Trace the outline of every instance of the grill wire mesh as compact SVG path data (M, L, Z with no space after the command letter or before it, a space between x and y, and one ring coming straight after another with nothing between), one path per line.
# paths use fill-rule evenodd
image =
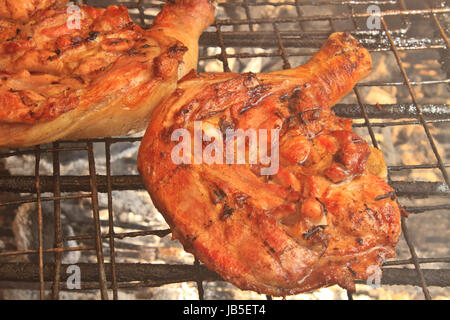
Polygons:
M448 38L450 7L444 1L374 0L319 0L271 1L237 0L220 3L216 23L205 32L200 41L200 71L211 71L211 61L226 71L246 71L246 62L261 58L252 71L268 71L295 66L313 54L333 31L346 31L352 33L376 56L393 58L397 68L387 71L398 76L395 81L378 80L377 74L356 86L352 94L334 109L338 115L355 119L355 130L368 137L375 148L381 148L387 156L390 182L410 216L426 215L426 219L433 220L438 212L447 221L450 213L448 163L448 150L440 146L441 136L448 132L450 119L448 87L450 80L449 42ZM205 298L206 283L220 280L219 276L208 270L196 260L193 264L144 264L116 262L117 241L129 238L165 237L172 232L167 229L118 232L113 211L114 192L143 192L143 185L138 174L116 175L111 168L112 150L116 144L139 143L140 136L133 136L72 142L66 141L25 149L0 151L0 161L18 157L33 156L35 175L1 174L0 182L0 213L26 203L36 203L38 249L0 250L0 282L16 283L37 283L41 298L58 298L66 286L67 275L62 261L64 253L73 252L89 253L95 257L94 262L78 264L81 269L83 290L99 290L102 299L117 299L119 290L161 286L172 283L196 282L199 300ZM421 287L424 299L431 299L429 286L450 287L450 277L448 249L434 252L434 256L420 257L406 219L402 218L403 237L409 252L409 258L390 260L384 263L382 285L409 285ZM389 163L389 152L379 140L381 131L404 126L419 128L428 152L426 162L407 164L401 162ZM64 234L64 222L61 217L62 202L90 198L92 233L71 235ZM161 1L140 0L122 2L141 26L148 27L162 5ZM87 164L89 175L69 176L61 174L61 165L64 155L73 152L84 153L82 160ZM377 105L377 101L365 95L375 87L404 92L403 101ZM43 207L45 203L53 203L54 247L45 247L44 240ZM410 60L414 55L431 57L439 72L429 73L428 78L416 77L416 70ZM371 14L365 10L371 5L380 6L380 29L368 29L366 22ZM41 160L44 156L52 160L53 175L42 175ZM422 97L421 92L443 87L443 92L427 100ZM102 217L99 207L99 194L107 194L107 211ZM34 263L3 262L19 256L34 256ZM119 2L98 0L83 2L91 5L102 7ZM438 179L414 178L427 171L433 172ZM105 174L97 174L97 164L101 160L105 165ZM44 255L54 255L54 263L44 263ZM407 137L404 144L420 143ZM80 244L73 247L65 245L72 240ZM426 30L427 34L418 34L416 30ZM99 155L95 154L99 147L104 151Z

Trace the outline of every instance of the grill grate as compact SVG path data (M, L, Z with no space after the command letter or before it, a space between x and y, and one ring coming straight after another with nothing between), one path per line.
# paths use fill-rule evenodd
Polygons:
M224 72L242 71L243 62L259 57L268 63L262 69L290 68L296 64L291 61L310 56L320 47L331 32L344 31L352 33L373 53L394 57L398 70L399 80L363 82L357 85L350 100L335 107L337 115L355 119L355 128L367 130L374 147L384 149L377 136L378 130L403 126L421 126L430 151L427 163L408 165L389 165L389 179L401 201L413 205L404 205L409 213L450 212L448 197L450 190L448 171L450 164L436 141L436 136L447 130L450 117L448 102L450 98L435 96L431 102L422 102L417 93L418 88L443 86L448 90L450 71L448 62L449 44L448 37L450 8L445 2L404 0L325 0L266 1L237 0L220 3L217 22L205 32L200 41L201 49L200 68L204 69L208 62L220 62ZM0 181L0 192L21 193L21 197L0 198L0 208L13 208L26 203L37 203L39 249L35 250L7 251L0 252L0 258L28 255L38 255L38 263L0 263L0 281L31 282L39 283L40 298L45 299L45 291L51 283L51 298L57 299L68 277L62 270L62 253L76 251L95 253L96 263L79 264L83 275L83 289L99 289L102 299L107 299L111 290L113 299L118 299L119 289L161 286L168 283L197 282L199 299L205 299L204 283L221 279L195 260L193 265L181 265L129 264L116 262L116 240L137 237L166 237L171 230L144 230L133 232L116 232L113 211L113 191L141 191L145 189L138 175L113 175L111 162L112 156L111 149L115 144L140 142L140 137L120 137L73 142L65 141L27 149L9 150L0 154L0 160L20 156L35 156L34 176L1 176ZM431 299L428 286L449 287L450 283L449 256L419 257L405 218L402 218L402 230L411 258L386 261L383 270L383 285L403 284L421 286L425 299ZM93 233L68 236L64 236L61 215L61 202L76 199L91 199ZM405 63L408 53L429 53L440 62L439 66L445 75L434 74L431 79L417 80L410 62ZM161 1L140 0L122 2L141 26L148 27L161 6ZM61 154L74 151L84 152L90 176L61 176ZM377 105L375 101L366 102L364 91L374 87L405 89L407 102ZM44 248L42 207L43 202L53 202L55 248ZM440 181L406 179L394 180L396 173L420 172L424 170L440 171ZM94 144L103 144L105 153L106 175L97 175ZM380 20L380 29L368 29L365 23L372 14L365 12L369 5L378 5L382 10L376 15ZM53 162L53 175L40 175L41 155L51 155ZM107 193L107 221L100 219L99 208L99 193ZM419 20L430 25L431 35L416 34L415 30ZM64 243L70 240L93 241L93 245L82 245L75 247L65 247ZM263 8L271 8L275 14L268 17L256 15ZM427 199L439 199L431 204L417 204L408 200ZM90 5L106 6L114 1L83 1ZM44 264L44 254L54 254L55 264ZM311 15L305 14L306 8L314 8L319 13ZM108 256L103 252L106 241L110 247ZM439 268L423 267L438 262ZM414 269L398 268L413 264ZM108 233L102 233L102 227L107 228Z

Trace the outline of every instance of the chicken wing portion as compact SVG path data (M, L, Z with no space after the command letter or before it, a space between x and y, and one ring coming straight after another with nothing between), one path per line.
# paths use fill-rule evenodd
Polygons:
M351 35L335 32L308 63L295 69L267 74L191 74L183 79L175 93L156 108L140 148L138 166L153 201L171 227L173 236L210 268L238 287L276 296L289 295L335 284L354 290L354 280L365 280L377 270L384 259L393 256L400 232L400 210L393 190L383 179L386 171L383 157L380 152L369 147L365 141L352 132L352 120L337 117L330 108L346 95L357 82L369 74L372 68L371 56ZM246 152L239 160L239 147Z
M113 5L104 10L82 5L78 11L69 12L65 7L37 12L28 23L0 21L1 36L0 41L0 146L21 147L45 143L61 139L79 139L122 135L143 130L154 107L164 98L175 90L178 79L197 67L198 55L198 39L203 30L214 21L214 6L207 0L171 0L165 5L149 30L144 30L131 21L126 7Z
M0 18L4 18L16 20L21 21L28 21L33 14L40 10L44 10L53 7L66 5L65 4L69 1L65 0L7 0L0 0Z

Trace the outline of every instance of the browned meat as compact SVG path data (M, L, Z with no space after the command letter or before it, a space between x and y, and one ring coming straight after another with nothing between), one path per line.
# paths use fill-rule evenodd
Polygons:
M4 18L16 20L21 21L28 21L33 14L40 10L44 10L53 7L60 7L64 5L69 1L65 0L0 0L0 18Z
M214 21L214 8L208 0L175 0L167 3L149 30L143 30L130 19L127 9L123 6L111 6L105 10L82 5L79 12L67 10L65 6L44 11L39 11L26 23L0 19L0 146L21 147L50 142L61 139L76 139L116 136L144 130L152 110L160 101L175 90L178 79L197 67L198 55L198 39L203 30Z
M192 74L183 80L175 93L156 108L140 149L138 166L152 199L171 227L173 236L210 268L240 288L278 296L293 294L335 284L353 290L355 279L366 280L385 258L393 257L400 232L400 211L392 188L385 181L386 169L382 153L369 147L365 141L352 132L352 120L337 117L330 108L348 93L358 81L368 75L372 67L370 54L353 38L345 33L335 33L306 65L290 70L267 74ZM279 168L270 174L263 173L262 169L269 169L269 163L261 161L250 163L251 140L245 142L246 154L244 164L220 164L229 145L233 147L239 143L228 134L238 130L267 129L269 138L266 145L260 137L258 148L267 145L272 158L270 166L276 161L277 146L279 150ZM194 130L208 136L200 145L200 151L215 158L211 164L194 160L195 140ZM194 141L173 139L179 129L187 129ZM183 155L178 148L183 141L193 149ZM270 130L279 130L279 143L275 143L277 134ZM176 164L178 154L184 160Z

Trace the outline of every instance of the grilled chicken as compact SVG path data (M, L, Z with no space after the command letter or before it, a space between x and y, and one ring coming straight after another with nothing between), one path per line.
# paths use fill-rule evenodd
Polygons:
M308 63L295 69L267 74L190 74L181 81L177 91L156 108L140 148L138 166L152 199L172 229L174 238L180 240L186 250L194 254L207 266L238 287L276 296L289 295L335 284L354 291L354 280L365 280L376 274L384 259L394 256L400 232L400 211L393 189L385 182L386 168L382 154L352 132L352 120L337 117L330 108L352 90L355 84L370 73L372 66L370 54L351 35L336 32ZM268 175L261 170L269 167L269 162L250 163L250 138L244 145L246 154L243 162L225 160L225 150L237 149L238 140L228 133L244 131L266 129L268 154L278 155L279 168ZM195 147L194 129L204 137ZM183 140L190 147L186 153L177 147ZM178 133L187 130L192 140ZM264 139L259 137L258 150L264 145ZM208 162L207 155L215 159Z
M64 5L69 1L65 0L4 0L0 0L0 18L4 18L16 20L25 22L29 20L32 15L38 11L47 9L51 7L55 7Z
M178 79L197 67L198 55L198 39L203 30L214 21L214 6L207 0L178 0L167 2L149 30L144 30L132 22L125 7L113 5L104 10L82 5L79 10L68 11L65 7L36 12L28 23L24 23L0 19L0 146L22 147L45 143L63 139L72 140L123 135L145 129L152 110L164 98L175 90Z

